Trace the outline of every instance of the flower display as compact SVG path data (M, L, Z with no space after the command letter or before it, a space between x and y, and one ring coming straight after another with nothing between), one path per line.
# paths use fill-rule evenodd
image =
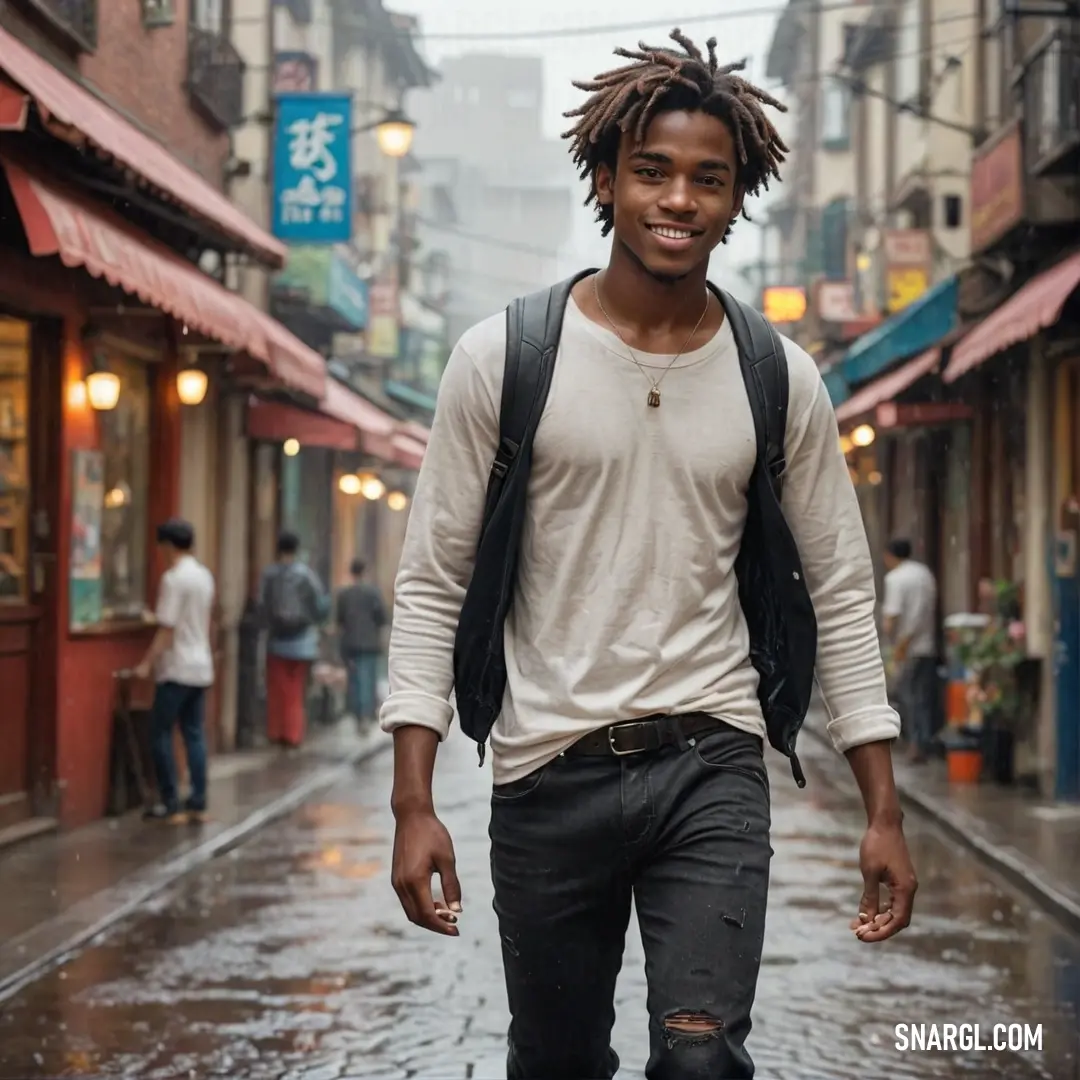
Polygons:
M947 642L953 663L963 671L967 686L966 697L972 722L978 724L990 717L1009 724L1016 721L1020 706L1020 697L1015 668L1027 658L1026 627L1020 618L1018 591L1013 583L1005 581L986 581L980 584L980 597L990 610L985 616L947 629Z

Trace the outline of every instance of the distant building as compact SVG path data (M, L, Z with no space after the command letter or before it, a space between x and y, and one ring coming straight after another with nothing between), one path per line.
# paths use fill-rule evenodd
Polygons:
M563 255L572 238L579 183L564 144L543 134L543 64L539 58L470 54L443 62L439 80L429 91L416 93L412 106L418 125L414 153L422 165L418 234L422 249L444 251L449 261L449 287L446 310L448 338L452 344L467 327L504 307L515 296L553 282L568 270Z

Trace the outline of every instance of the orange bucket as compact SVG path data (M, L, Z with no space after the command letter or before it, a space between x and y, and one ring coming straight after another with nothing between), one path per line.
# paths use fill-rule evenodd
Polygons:
M950 749L947 753L947 771L949 783L966 784L978 783L981 775L983 758L980 750L959 749L955 750Z
M952 681L947 684L946 705L947 720L951 723L963 723L967 718L969 710L967 698L967 683L962 681Z

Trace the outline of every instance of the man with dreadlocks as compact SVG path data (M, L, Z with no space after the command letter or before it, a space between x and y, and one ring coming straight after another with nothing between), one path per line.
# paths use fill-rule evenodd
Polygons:
M577 86L590 94L567 137L612 252L606 269L582 276L569 295L549 391L529 463L528 501L511 610L505 624L506 690L490 740L493 756L491 863L510 1011L509 1078L612 1078L619 1062L610 1044L614 990L633 901L645 947L651 1043L648 1078L752 1078L746 1047L763 943L771 851L769 782L763 752L766 729L735 572L756 458L755 426L735 340L722 301L707 285L708 262L752 197L779 175L786 148L762 108L779 104L717 59L714 40L704 53L676 30L675 47L617 50L629 63ZM393 884L412 923L456 937L462 895L450 836L435 813L431 784L437 749L451 726L455 636L477 554L489 471L497 447L508 320L500 313L464 333L448 363L411 513L395 593L389 693L380 721L395 737ZM864 885L850 927L862 943L882 942L909 925L916 883L903 832L890 756L900 721L888 702L874 615L875 585L868 544L827 394L812 358L785 339L789 389L783 515L797 548L818 623L816 670L834 744L851 764L866 805L868 828L859 852ZM618 732L662 726L673 740L620 753ZM434 873L441 877L442 899L432 897Z

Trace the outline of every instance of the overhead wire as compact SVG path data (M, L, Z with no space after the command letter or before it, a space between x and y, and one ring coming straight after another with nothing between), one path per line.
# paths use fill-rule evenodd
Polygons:
M769 4L704 14L649 19L628 22L542 28L530 30L474 31L426 31L420 26L404 28L394 33L376 29L370 36L372 40L407 37L428 41L501 41L505 42L583 37L703 23L714 23L766 15L781 15L790 8L800 14L812 14L851 10L866 10L866 0L839 0L833 3L799 3L795 0L792 4ZM265 21L266 15L233 16L233 24L255 23ZM330 19L319 19L312 22L330 25Z

